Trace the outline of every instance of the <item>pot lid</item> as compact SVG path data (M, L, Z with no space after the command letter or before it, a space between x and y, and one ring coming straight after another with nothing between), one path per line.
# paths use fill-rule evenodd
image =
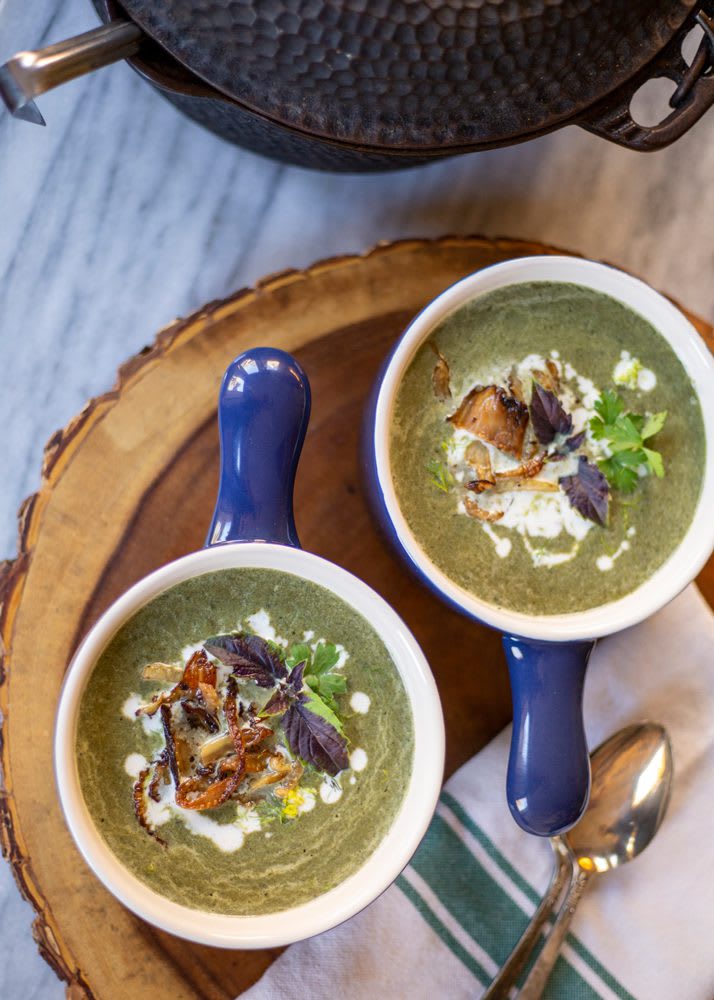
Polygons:
M407 150L500 144L548 129L584 110L633 76L663 48L697 5L697 0L495 0L215 0L121 0L126 12L174 57L209 84L258 113L294 129L361 146Z

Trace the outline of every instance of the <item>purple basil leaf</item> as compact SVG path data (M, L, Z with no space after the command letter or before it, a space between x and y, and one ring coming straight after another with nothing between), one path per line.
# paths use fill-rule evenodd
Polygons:
M557 434L569 434L572 429L572 417L566 413L555 394L534 381L530 407L530 413L534 431L539 443L546 445L550 443Z
M281 715L287 711L293 700L290 692L283 687L279 687L271 696L260 714L263 716L276 716Z
M559 478L559 484L566 494L571 505L584 517L603 527L607 526L609 498L609 486L606 478L598 468L581 455L579 459L578 470L576 474Z
M271 687L279 680L287 677L287 670L279 655L273 651L268 643L257 635L220 635L208 639L204 645L204 649L225 664L233 668L233 673L237 676L253 680L261 687Z
M564 444L564 449L567 453L576 451L583 445L585 438L585 431L581 431L581 432L568 438Z
M300 692L303 686L303 676L306 665L306 661L303 660L292 668L289 676L288 683L293 692L297 694Z
M269 671L249 663L237 664L233 666L233 674L238 677L248 680L252 680L259 686L265 688L272 688L275 684L275 679Z
M569 454L579 449L585 441L585 430L577 434L572 436L567 439L559 450L550 454L550 457L554 459L562 459L567 458Z
M346 749L346 741L329 722L311 711L301 701L292 705L282 718L281 724L292 752L306 762L333 776L350 765Z

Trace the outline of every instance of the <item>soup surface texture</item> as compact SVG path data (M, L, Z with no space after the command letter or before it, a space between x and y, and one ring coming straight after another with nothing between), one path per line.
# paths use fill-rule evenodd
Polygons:
M600 606L632 592L658 569L681 541L691 522L701 490L705 458L705 435L700 405L686 371L667 341L643 317L606 295L573 284L538 282L510 286L478 297L447 317L415 354L397 391L389 445L390 463L398 502L413 536L434 564L456 583L493 606L538 615L569 613Z
M81 789L97 828L123 865L148 886L176 903L220 913L254 915L280 911L308 901L342 882L359 868L380 843L398 812L412 772L413 728L410 704L396 667L378 634L360 614L326 589L291 574L262 569L234 569L210 573L185 581L152 600L119 630L98 660L81 700L76 746ZM243 740L243 751L233 743L232 733Z

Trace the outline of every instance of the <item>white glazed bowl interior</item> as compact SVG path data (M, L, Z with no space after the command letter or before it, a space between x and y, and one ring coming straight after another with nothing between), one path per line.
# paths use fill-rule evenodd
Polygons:
M84 858L100 880L128 908L151 923L178 936L204 944L230 948L261 948L286 944L326 931L363 909L393 882L414 853L430 822L440 792L444 759L444 725L437 689L425 657L409 630L389 605L363 582L334 564L302 550L263 543L237 543L208 548L176 560L141 580L123 595L104 613L82 642L69 668L61 695L55 729L55 767L60 798L67 824ZM169 900L150 889L123 866L98 833L81 793L75 750L76 729L81 696L97 660L116 632L134 613L163 591L185 580L208 572L239 567L257 567L284 571L326 587L361 613L380 635L398 669L411 704L414 725L415 745L412 773L401 808L382 842L361 868L336 887L311 901L275 914L252 916L230 916L190 909Z
M609 266L576 258L557 256L538 256L511 260L483 269L451 286L428 305L408 327L390 359L379 389L373 432L377 475L389 518L400 543L411 561L443 595L473 617L505 632L535 639L558 641L594 638L620 630L645 619L677 595L697 574L714 548L714 361L701 337L679 309L645 283ZM660 568L635 591L616 601L580 612L546 616L537 616L506 610L485 602L449 578L424 552L407 524L398 504L390 470L389 440L396 393L405 372L421 344L448 315L479 296L505 286L538 281L573 283L607 294L642 316L669 342L690 377L700 401L706 433L707 460L700 498L691 524L683 540Z

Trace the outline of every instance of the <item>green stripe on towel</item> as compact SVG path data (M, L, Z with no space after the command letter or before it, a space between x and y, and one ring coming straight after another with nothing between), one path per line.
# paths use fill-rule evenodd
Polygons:
M496 846L466 812L457 800L447 792L443 790L441 800L475 838L491 858L535 906L541 901L539 895L499 850ZM568 934L567 942L584 962L592 969L609 989L623 1000L636 1000L574 935ZM523 921L521 930L525 929L526 921Z
M484 986L488 984L491 978L476 960L462 947L425 902L419 894L410 884L402 874L397 879L397 885L407 897L442 941L452 952L472 973L479 981Z
M442 791L441 800L454 814L477 840L492 859L521 891L527 896L534 905L538 905L540 898L538 894L519 872L499 850L482 830L477 825L465 811L458 801L446 791Z

